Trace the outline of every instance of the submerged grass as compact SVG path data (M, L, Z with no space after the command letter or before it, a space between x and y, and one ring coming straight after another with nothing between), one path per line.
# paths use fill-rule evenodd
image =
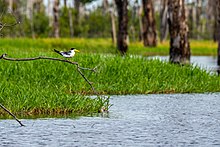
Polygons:
M92 73L88 71L83 71L90 81L92 81L95 88L100 94L138 94L161 93L192 93L215 92L220 92L220 79L217 75L211 74L204 70L189 65L185 66L175 65L157 60L150 60L146 58L138 56L130 56L124 57L113 55L89 54L92 53L115 53L114 47L109 43L103 39L97 40L88 40L80 39L76 40L64 39L59 40L53 39L39 39L35 40L27 39L16 39L12 41L11 39L1 39L0 46L0 54L7 53L9 57L19 58L40 56L61 57L52 51L53 48L57 48L60 44L60 49L65 47L67 48L74 46L81 49L82 54L77 54L74 58L69 60L79 62L80 66L85 67L92 68L98 65L98 69L97 73ZM13 112L19 115L37 115L46 114L50 115L74 114L79 115L99 112L103 106L108 108L109 104L109 99L98 98L94 99L82 94L92 94L91 88L80 75L77 71L75 66L66 63L44 60L40 60L25 62L13 62L0 60L0 73L1 77L0 88L0 102ZM142 46L133 44L130 49L135 48L139 54L144 54L138 46ZM211 53L214 46L209 46L207 53ZM0 118L6 113L0 110ZM162 54L162 45L161 50L157 52ZM199 44L194 47L200 48Z

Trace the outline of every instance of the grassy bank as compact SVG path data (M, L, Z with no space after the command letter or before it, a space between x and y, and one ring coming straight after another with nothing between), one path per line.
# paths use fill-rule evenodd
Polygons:
M100 112L102 108L108 108L109 104L109 99L106 97L100 97L92 98L78 93L80 90L76 93L72 93L72 89L75 89L75 85L80 84L77 79L80 78L75 66L76 65L67 65L64 63L49 61L40 61L18 62L14 62L10 61L0 60L0 73L1 77L0 88L0 103L2 104L18 116L24 117L29 116L33 117L36 116L62 116L71 114L72 116L85 115ZM7 114L0 108L0 118L4 118ZM17 55L13 56L19 58L19 51ZM82 78L81 83L85 82Z
M111 39L85 39L81 38L67 39L32 39L22 38L18 39L14 38L9 39L5 38L1 38L0 41L0 45L1 49L9 51L16 49L27 53L30 54L30 52L35 52L36 50L39 52L51 52L52 49L55 48L64 50L73 47L79 48L82 52L87 53L103 53L114 54L117 52L116 48L112 43ZM168 55L169 53L169 41L165 41L164 43L158 43L158 46L154 48L145 48L141 42L131 43L129 44L129 48L128 53L131 54L147 56L154 55ZM192 40L190 43L192 55L205 55L216 56L217 52L217 44L212 41L199 41Z
M0 60L0 67L1 80L0 85L0 103L1 103L14 112L25 114L55 114L72 113L81 114L90 112L98 112L101 108L107 102L102 99L94 99L78 94L81 93L87 94L92 92L88 84L84 81L76 70L75 66L60 62L43 60L24 62L16 62L4 61ZM94 83L94 86L99 93L104 94L138 94L161 93L192 93L215 92L220 92L220 78L217 76L208 74L207 72L195 67L174 65L156 60L148 60L143 58L111 56L93 55L82 54L75 57L73 60L79 62L81 66L92 68L99 64L97 73L92 73L88 71L84 71L85 75ZM11 57L16 57L16 55L11 55Z
M8 57L21 58L25 57L46 56L63 58L51 50L54 48L63 48L66 44L66 48L73 46L81 48L81 53L77 54L72 60L80 63L80 66L91 68L98 66L96 74L89 71L83 71L90 81L92 81L95 88L100 94L138 94L161 93L192 93L215 92L220 92L220 78L196 67L188 66L180 66L162 62L158 60L149 60L145 58L137 57L121 57L116 55L90 54L91 53L115 53L114 47L107 43L104 45L105 40L101 38L100 42L96 40L83 40L77 42L78 46L73 41L72 45L70 39L63 39L59 40L53 39L31 40L27 39L21 40L4 39L0 41L1 49L0 54L7 53ZM0 88L0 102L10 110L18 115L39 115L44 114L54 115L73 114L80 115L99 112L103 106L108 106L108 100L99 98L93 99L82 94L91 94L92 92L89 86L77 71L75 66L61 62L44 60L40 60L25 62L15 62L0 60L0 73L1 77ZM0 108L0 117L6 114ZM207 49L211 53L211 47Z

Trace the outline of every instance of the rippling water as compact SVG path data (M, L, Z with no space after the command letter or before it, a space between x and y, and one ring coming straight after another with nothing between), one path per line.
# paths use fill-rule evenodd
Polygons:
M167 146L220 146L220 93L214 94L178 94L156 95L119 96L112 96L111 101L114 105L111 107L110 112L107 117L82 117L75 119L26 119L21 121L27 126L21 127L13 120L0 120L0 146L127 146Z

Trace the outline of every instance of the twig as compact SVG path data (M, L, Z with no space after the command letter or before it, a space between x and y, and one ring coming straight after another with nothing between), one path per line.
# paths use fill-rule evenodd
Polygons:
M0 31L5 27L12 27L18 24L20 24L19 20L18 22L14 14L13 12L12 14L15 20L15 23L11 24L7 24L7 23L0 22ZM0 17L0 20L2 18L3 14L3 12Z
M94 93L97 94L97 93L94 88L92 84L85 76L81 71L78 64L77 65L77 70L80 74L87 82L91 87Z
M21 123L22 122L18 120L16 116L12 113L0 103L0 107L3 109L15 119L21 126L25 126L25 125Z

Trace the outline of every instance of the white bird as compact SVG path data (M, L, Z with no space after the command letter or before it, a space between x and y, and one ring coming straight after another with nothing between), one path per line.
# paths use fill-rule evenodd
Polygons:
M80 52L80 51L74 48L71 48L70 50L66 52L62 51L57 51L59 50L54 49L55 52L66 58L72 58L75 54L75 52Z

